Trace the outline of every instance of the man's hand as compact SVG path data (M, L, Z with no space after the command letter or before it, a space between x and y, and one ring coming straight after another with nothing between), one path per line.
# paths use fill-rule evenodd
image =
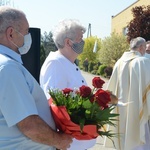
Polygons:
M63 150L67 150L68 147L69 149L71 142L72 144L72 137L69 135L60 133L58 136L59 136L60 140L58 143L59 144L54 146L57 148ZM61 138L60 139L60 137L61 137Z
M112 93L112 92L108 90L106 91L110 93L110 97L111 101L110 100L109 104L116 104L114 105L118 104L118 100L117 96Z

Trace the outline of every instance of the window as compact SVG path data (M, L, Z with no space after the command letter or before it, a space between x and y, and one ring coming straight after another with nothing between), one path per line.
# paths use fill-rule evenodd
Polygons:
M123 30L123 35L125 35L126 36L128 32L128 28L126 27L124 27Z

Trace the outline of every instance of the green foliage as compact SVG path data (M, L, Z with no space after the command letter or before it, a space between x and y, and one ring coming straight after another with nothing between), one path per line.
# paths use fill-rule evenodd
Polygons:
M94 64L91 60L89 63L88 70L90 72L93 70Z
M130 40L139 36L145 38L146 41L150 40L150 5L147 6L138 6L137 8L137 6L132 9L133 19L134 20L131 20L127 27L128 29L127 38L129 42Z
M41 35L41 45L43 46L45 53L46 57L47 57L50 51L56 51L57 48L56 47L52 38L52 34L50 31L49 34L46 32L45 31L44 35Z
M79 64L83 64L83 62L87 57L89 62L91 61L94 62L97 60L97 54L100 49L101 45L101 40L98 38L94 36L90 36L92 37L89 37L85 39L84 38L85 43L83 53L78 56L78 60L79 59L81 63ZM93 50L94 46L96 39L97 41L97 52L95 53L93 53Z
M92 74L96 75L97 74L97 70L92 70L91 73Z
M96 62L93 68L94 70L98 70L99 67L97 63Z
M106 74L105 73L104 71L107 66L105 65L100 65L98 69L97 74L102 75L102 76Z
M41 47L40 54L41 52L40 59L40 63L41 67L44 61L48 55L50 51L56 51L57 48L56 47L52 38L52 34L50 31L48 35L46 31L43 36L42 34L41 37Z
M41 45L40 54L40 65L41 67L44 62L46 57L45 51L43 45Z
M99 52L99 61L103 64L109 66L114 66L114 65L118 59L122 56L123 52L127 51L129 49L129 45L125 36L114 33L112 33L110 37L106 37L102 42L101 44L101 48Z

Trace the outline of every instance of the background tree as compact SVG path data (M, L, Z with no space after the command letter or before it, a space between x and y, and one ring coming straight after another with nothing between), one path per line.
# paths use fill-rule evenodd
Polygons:
M41 45L40 50L40 68L44 62L46 58L45 49L44 51L44 47L45 46Z
M114 33L112 33L111 36L107 37L103 40L102 40L101 44L101 48L99 52L99 61L104 65L110 66L113 67L117 60L122 56L123 52L128 51L129 47L129 45L125 36L123 35L118 34Z
M144 38L147 40L145 41L150 40L150 5L147 6L142 6L136 7L132 9L133 19L134 20L131 20L127 27L128 29L127 38L129 42L132 38L135 38L139 36Z
M46 32L44 32L44 35L41 35L41 49L40 54L41 52L40 56L41 54L40 58L41 66L48 55L50 51L56 51L57 49L52 38L52 34L50 31L49 34Z
M45 53L46 57L48 55L50 51L56 51L57 48L56 47L52 38L52 34L53 33L49 32L50 33L44 32L44 35L41 35L41 45L43 46Z
M92 36L84 39L85 43L83 53L78 56L78 58L80 61L80 68L81 66L82 65L84 60L85 60L87 57L89 62L93 62L98 61L97 56L97 54L100 49L101 44L101 40L95 36ZM96 41L97 41L97 45L96 48L97 46L96 50L97 50L94 54L93 50L94 46Z

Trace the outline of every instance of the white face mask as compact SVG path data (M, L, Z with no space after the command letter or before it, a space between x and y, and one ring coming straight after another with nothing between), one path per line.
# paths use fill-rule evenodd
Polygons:
M29 50L31 46L32 42L31 34L29 32L28 34L24 36L24 42L23 46L18 48L18 52L19 51L21 55L26 54Z
M18 51L19 51L21 55L26 54L29 50L31 46L32 42L31 34L29 33L24 36L19 32L18 33L24 37L24 43L22 47L19 47L13 42L12 43L17 47L18 47Z

